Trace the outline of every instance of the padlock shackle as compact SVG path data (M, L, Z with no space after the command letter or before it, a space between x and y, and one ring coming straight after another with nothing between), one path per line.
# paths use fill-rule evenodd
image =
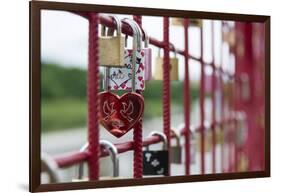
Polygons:
M113 166L113 177L118 177L119 175L119 164L118 151L115 145L112 143L106 140L100 140L99 144L109 152ZM84 174L83 162L81 162L78 166L78 179L82 179ZM90 144L86 143L80 148L79 152L83 152L86 151L89 145Z
M174 45L175 44L170 43L170 44L173 49L174 54L174 58L177 58L177 50Z
M141 50L142 48L142 42L141 44L143 37L145 38L148 37L146 32L147 31L143 30L142 29L136 21L132 20L131 20L132 22L135 26L139 34L138 41L138 49ZM148 47L148 43L147 45L144 46ZM150 40L145 40L148 41Z
M83 162L81 162L78 166L78 179L82 179L83 178L84 170L83 166ZM80 148L79 152L83 152L86 151L89 145L88 142L86 143Z
M116 26L117 36L121 36L121 26L122 24L120 20L117 16L113 15L110 15L110 16L116 24ZM114 34L115 28L109 28L107 32L107 36L113 36Z
M59 183L60 181L59 175L58 172L59 167L58 167L57 163L51 156L46 153L42 152L41 155L41 168L42 172L47 172L48 174L50 179L50 183Z
M101 25L101 36L106 36L106 26L105 25Z
M136 33L137 37L137 50L141 50L142 49L141 40L142 35L142 31L139 25L133 20L126 18L125 18L121 21L126 21L126 22L133 30L133 32L135 28L135 31L137 34ZM128 35L126 35L126 41L125 43L127 47L127 41Z
M178 147L180 146L180 134L173 129L171 129L171 133L175 136L177 148Z
M108 151L112 161L113 167L113 177L118 177L119 175L119 164L118 151L115 145L109 141L105 140L100 140L99 144Z
M173 44L171 42L170 45L172 48L172 52L174 52L174 58L177 58L177 50ZM158 57L160 57L161 53L160 55L161 48L159 46L158 51ZM149 38L148 37L148 39L149 39Z
M145 48L148 48L149 46L149 36L146 30L143 29L142 31L144 36L144 44Z
M135 24L132 19L126 18L125 18L121 20L132 28L133 32L133 42L132 59L132 92L134 92L136 91L135 86L136 80L136 70L137 52L139 46L140 48L140 36L141 36L140 32Z
M160 137L160 138L163 143L163 150L168 150L168 143L166 135L162 132L157 131L153 131L147 136L151 137L152 136L156 136ZM148 150L148 145L147 148Z

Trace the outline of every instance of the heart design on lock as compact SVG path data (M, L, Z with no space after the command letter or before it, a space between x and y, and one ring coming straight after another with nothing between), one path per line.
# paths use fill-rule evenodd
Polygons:
M133 50L127 49L126 48L124 55L125 55L124 62L124 67L122 68L114 68L114 67L109 69L108 80L109 78L109 85L108 85L111 90L128 90L131 86L132 88L132 54ZM136 67L135 72L137 77L135 85L136 83L136 88L139 90L144 90L144 82L142 82L142 78L143 80L145 76L144 69L144 51L139 49L136 53L137 58L136 59Z
M109 92L103 92L99 94L100 105L99 108L100 109L99 116L100 123L112 134L116 137L119 138L125 134L133 128L136 123L141 117L143 113L144 109L144 101L143 97L139 94L130 92L131 93L126 93L119 97L119 96L113 93Z

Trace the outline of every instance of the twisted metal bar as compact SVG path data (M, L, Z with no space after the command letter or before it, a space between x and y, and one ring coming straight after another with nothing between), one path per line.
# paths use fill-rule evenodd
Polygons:
M220 84L221 100L221 110L220 108L221 113L220 115L221 119L220 122L221 122L220 126L221 136L221 168L221 172L224 172L224 155L225 157L224 150L225 152L224 145L224 131L225 123L224 125L225 120L224 109L224 103L225 99L224 94L224 89L223 72L222 74L223 68L222 70L223 62L223 39L221 39L221 58L220 65L221 67L219 73ZM221 33L223 33L223 29L221 26Z
M98 58L98 13L91 13L89 20L89 37L88 60L88 70L87 89L88 111L88 133L89 151L90 153L88 161L89 169L89 180L99 180L99 137L98 114L98 102L99 104L98 98L99 76L99 72L98 65L99 67Z
M205 127L204 123L205 119L205 112L204 108L205 102L205 72L203 60L203 30L201 26L200 31L200 45L201 43L200 50L200 54L201 69L200 88L200 94L199 98L200 108L200 123L201 147L200 156L201 158L201 174L204 174L205 172Z
M142 178L142 172L143 168L142 161L142 118L141 118L136 125L134 129L133 139L134 155L134 163L133 161L134 169L134 178Z
M142 161L142 118L140 118L135 127L133 132L134 148L134 160L133 164L134 168L134 178L142 178L142 172L143 168ZM142 19L141 16L133 16L133 18L139 26L141 28ZM142 92L140 91L136 91L140 94L142 94Z
M170 147L170 138L171 140L170 133L171 135L170 126L170 61L169 50L170 52L169 46L170 48L169 39L169 18L164 16L163 21L163 40L165 44L164 49L164 55L163 74L163 126L164 134L166 135L167 139L167 148L169 151ZM168 175L170 175L170 164L169 166L169 170Z
M214 21L211 21L211 33L212 55L212 90L211 94L212 102L212 122L211 126L212 134L212 173L216 173L216 100L215 96L216 90L216 80L215 61L215 55L214 50L215 52L214 34L215 34L214 29Z
M183 89L184 91L184 115L185 127L185 131L186 131L184 136L185 138L185 174L188 175L190 174L190 129L190 91L189 68L189 64L188 59L189 61L188 54L189 56L188 47L188 27L189 23L188 19L185 19L184 22L184 29L185 49L185 58L184 56L185 62L185 76Z

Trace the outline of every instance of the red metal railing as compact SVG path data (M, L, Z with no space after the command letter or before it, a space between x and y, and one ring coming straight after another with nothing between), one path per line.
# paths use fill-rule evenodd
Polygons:
M188 19L184 19L184 36L185 42L184 50L177 49L169 40L169 17L163 17L163 41L157 39L153 37L149 37L149 43L164 50L163 94L163 129L168 141L168 147L170 147L170 142L175 136L171 133L170 118L170 100L169 51L175 51L184 57L185 75L183 90L184 90L184 116L185 126L179 131L185 140L185 171L186 175L190 175L190 92L189 59L198 61L201 65L200 92L199 102L200 106L200 124L196 130L200 135L200 170L203 175L205 172L205 152L206 130L210 129L212 135L211 139L212 149L212 173L217 172L216 164L217 158L216 145L218 144L216 136L220 133L225 136L221 144L221 171L227 170L231 172L237 171L239 150L235 141L235 132L237 128L237 117L228 113L237 111L241 98L237 94L232 96L232 101L228 103L230 96L226 94L225 90L231 80L233 83L232 90L235 91L241 83L241 79L237 74L233 74L223 69L221 64L219 67L215 65L214 40L214 25L212 21L212 60L209 64L203 60L203 35L202 26L200 30L201 53L199 58L190 55L188 45L188 31L189 23ZM112 28L116 28L115 24L110 16L93 13L88 13L82 12L77 14L89 20L89 55L88 78L88 135L89 147L87 151L83 152L76 152L69 154L60 156L55 158L60 168L68 167L79 163L83 161L88 161L89 165L89 176L90 180L97 180L99 177L99 157L103 157L109 154L98 146L99 136L98 120L97 116L98 112L98 101L96 100L98 92L98 34L98 23ZM161 142L160 137L154 136L142 140L142 121L140 120L134 131L133 141L115 144L119 154L130 151L134 151L134 178L142 178L142 147ZM206 98L205 86L206 80L205 67L209 65L212 69L212 89L211 93L212 109L212 116L209 128L206 128L205 121L205 96ZM216 110L217 106L215 96L215 92L218 88L221 94L220 107L221 114L219 120L216 116ZM132 29L123 22L122 27L122 33L132 36ZM141 27L142 21L142 16L133 16L134 19ZM228 163L225 162L225 153L226 147L228 150ZM222 26L228 26L224 22ZM236 152L233 157L232 151ZM226 83L225 76L228 81Z

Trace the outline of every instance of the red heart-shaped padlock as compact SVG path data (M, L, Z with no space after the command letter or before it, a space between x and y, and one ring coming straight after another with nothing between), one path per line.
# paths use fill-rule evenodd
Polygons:
M142 116L144 109L144 100L141 94L131 92L123 94L121 97L111 92L106 91L99 93L99 121L110 133L119 138L128 132Z

